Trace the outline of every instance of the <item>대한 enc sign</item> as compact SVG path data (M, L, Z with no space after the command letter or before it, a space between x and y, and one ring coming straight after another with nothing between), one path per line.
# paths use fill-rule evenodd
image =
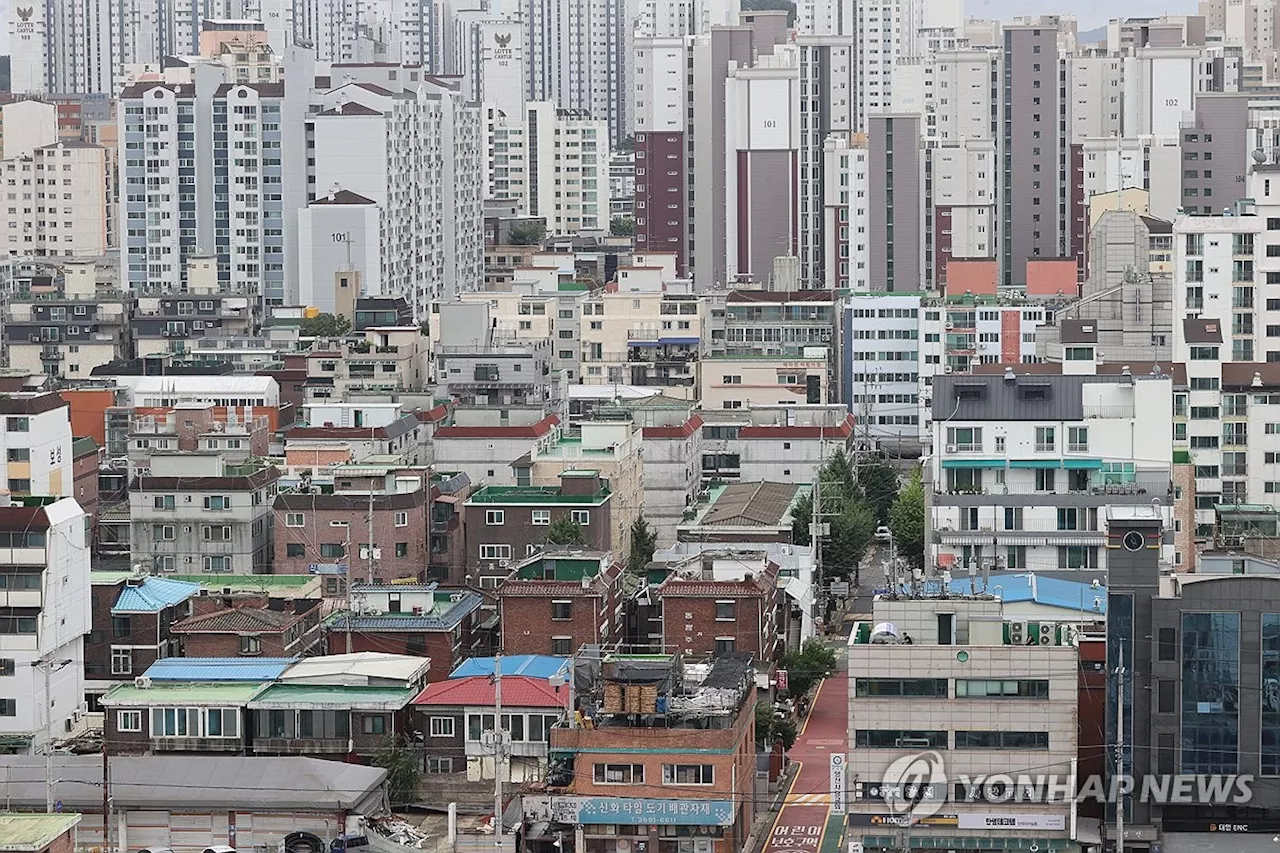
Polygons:
M668 825L702 825L729 826L734 823L734 802L729 800L680 800L601 797L549 797L549 818L555 822L583 824Z

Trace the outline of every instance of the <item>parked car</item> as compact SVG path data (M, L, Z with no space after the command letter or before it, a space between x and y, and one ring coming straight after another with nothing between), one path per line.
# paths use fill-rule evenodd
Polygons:
M890 529L886 526L882 525L877 527L874 536L875 541L880 542L887 543L891 541L892 535Z

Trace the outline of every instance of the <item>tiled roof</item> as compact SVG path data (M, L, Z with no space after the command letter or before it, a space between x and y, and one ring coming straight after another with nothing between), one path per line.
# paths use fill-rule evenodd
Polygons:
M353 617L346 611L336 613L328 619L327 626L330 630L345 631L350 620L352 630L361 631L451 631L468 615L480 607L482 600L478 594L468 592L442 612L416 615L412 613L393 613L374 615L357 615Z
M339 191L318 197L311 203L317 205L369 205L376 204L376 201L348 190L339 190Z
M411 702L415 705L430 706L454 706L493 707L495 703L495 691L493 681L486 675L444 680L430 685ZM567 693L559 693L544 679L521 676L502 676L502 699L504 707L538 707L557 708L564 707L567 702Z
M757 482L736 484L726 487L698 522L702 525L770 526L779 524L786 515L789 508L796 497L798 486L792 483Z
M211 683L234 682L267 682L276 680L294 661L289 658L186 658L177 657L159 659L149 667L144 674L155 682L200 682Z
M200 633L281 632L301 614L257 608L237 607L184 620L173 625L170 631L182 633Z
M659 598L670 597L686 597L749 598L773 594L776 588L776 572L754 575L751 580L706 580L673 575L664 580L654 591L654 595Z
M113 614L136 613L156 613L181 603L198 594L201 585L196 583L174 580L165 577L154 576L143 578L137 586L126 584L110 610Z

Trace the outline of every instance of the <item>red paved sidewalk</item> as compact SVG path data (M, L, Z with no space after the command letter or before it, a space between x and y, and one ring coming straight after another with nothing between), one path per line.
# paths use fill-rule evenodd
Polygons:
M848 676L841 666L836 674L824 681L820 688L810 713L790 753L791 759L800 765L780 812L760 853L819 853L830 811L830 755L834 752L847 752L847 726Z

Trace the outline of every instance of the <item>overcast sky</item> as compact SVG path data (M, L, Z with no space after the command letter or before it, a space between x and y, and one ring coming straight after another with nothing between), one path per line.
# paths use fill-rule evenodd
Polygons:
M1157 16L1161 14L1194 14L1197 5L1195 0L1123 0L1120 5L1102 0L965 0L965 11L969 17L1007 19L1016 16L1059 13L1077 15L1081 31L1105 25L1110 18L1120 16ZM13 0L0 0L0 54L7 54L9 50L9 8Z

